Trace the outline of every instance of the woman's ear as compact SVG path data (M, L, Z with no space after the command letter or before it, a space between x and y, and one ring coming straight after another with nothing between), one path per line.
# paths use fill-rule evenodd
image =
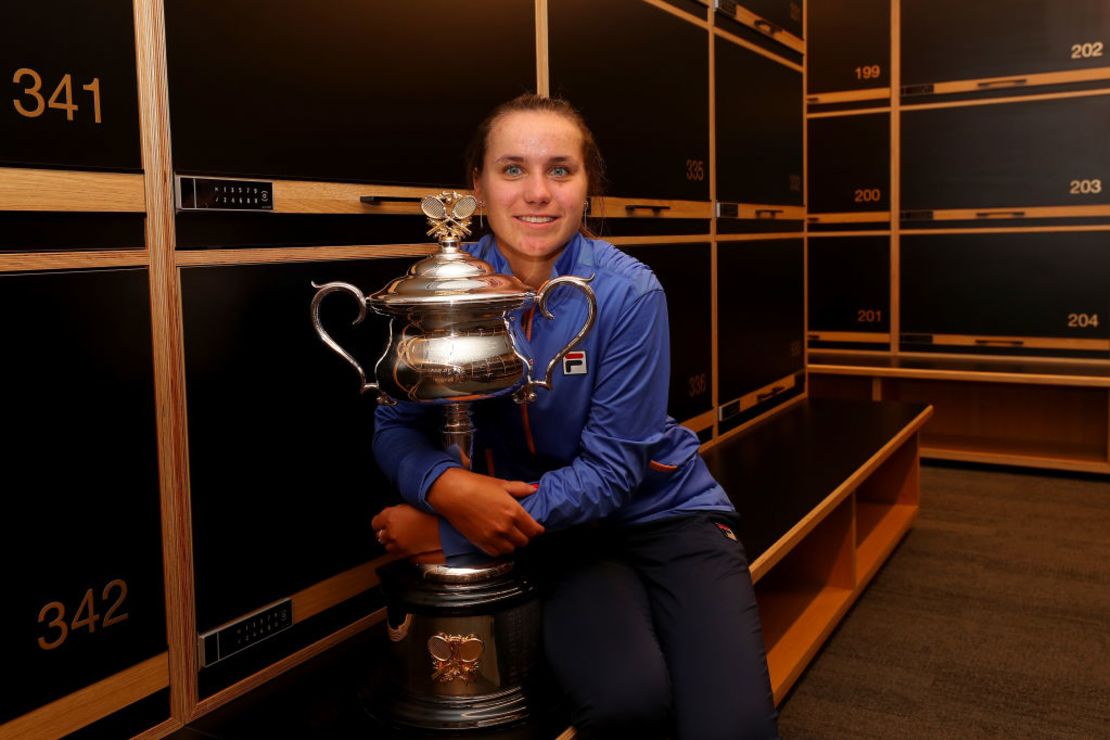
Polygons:
M480 175L477 170L473 170L471 178L472 190L475 197L481 202L482 198L480 180Z

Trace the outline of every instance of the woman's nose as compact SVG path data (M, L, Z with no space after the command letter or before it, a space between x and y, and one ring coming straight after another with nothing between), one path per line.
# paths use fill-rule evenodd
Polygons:
M549 201L551 197L551 193L546 179L541 175L531 175L526 180L524 194L526 201L532 203L543 203Z

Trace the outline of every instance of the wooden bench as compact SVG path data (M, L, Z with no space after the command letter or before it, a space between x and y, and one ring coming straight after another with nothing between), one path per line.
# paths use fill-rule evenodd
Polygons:
M733 499L741 516L740 537L748 553L759 606L776 704L781 701L833 629L913 523L918 511L918 434L932 412L926 405L812 399L796 404L705 449L704 458ZM371 725L356 695L385 651L384 629L366 631L187 726L173 737L186 739L282 736L393 737ZM500 739L574 737L558 717L495 735Z
M1110 362L991 358L870 355L847 353L811 352L808 387L813 396L920 402L934 405L936 415L922 436L922 457L1110 474Z

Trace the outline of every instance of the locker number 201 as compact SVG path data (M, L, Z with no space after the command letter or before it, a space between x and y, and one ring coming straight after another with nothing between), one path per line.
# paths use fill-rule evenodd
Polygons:
M1078 44L1071 45L1071 59L1082 59L1099 57L1103 56L1104 45L1101 41Z
M128 591L126 582L120 579L115 579L106 584L100 594L101 606L107 605L102 622L94 596L94 588L87 589L71 620L66 619L67 612L65 603L54 601L45 604L39 612L38 622L47 626L48 635L38 637L38 645L44 650L52 650L60 646L67 640L71 633L83 628L91 634L97 632L97 622L100 622L100 628L105 629L128 618L128 613L118 613L126 599Z
M1070 181L1069 193L1074 195L1077 194L1097 194L1102 192L1102 183L1101 179L1084 179L1080 180L1074 180Z

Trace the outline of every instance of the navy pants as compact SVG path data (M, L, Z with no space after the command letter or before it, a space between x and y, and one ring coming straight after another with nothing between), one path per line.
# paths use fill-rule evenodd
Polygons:
M544 639L547 658L569 706L572 721L581 739L625 737L703 740L779 737L753 588L742 545L730 537L733 523L728 516L700 513L629 527L601 525L542 536L522 553L539 578L544 604Z

